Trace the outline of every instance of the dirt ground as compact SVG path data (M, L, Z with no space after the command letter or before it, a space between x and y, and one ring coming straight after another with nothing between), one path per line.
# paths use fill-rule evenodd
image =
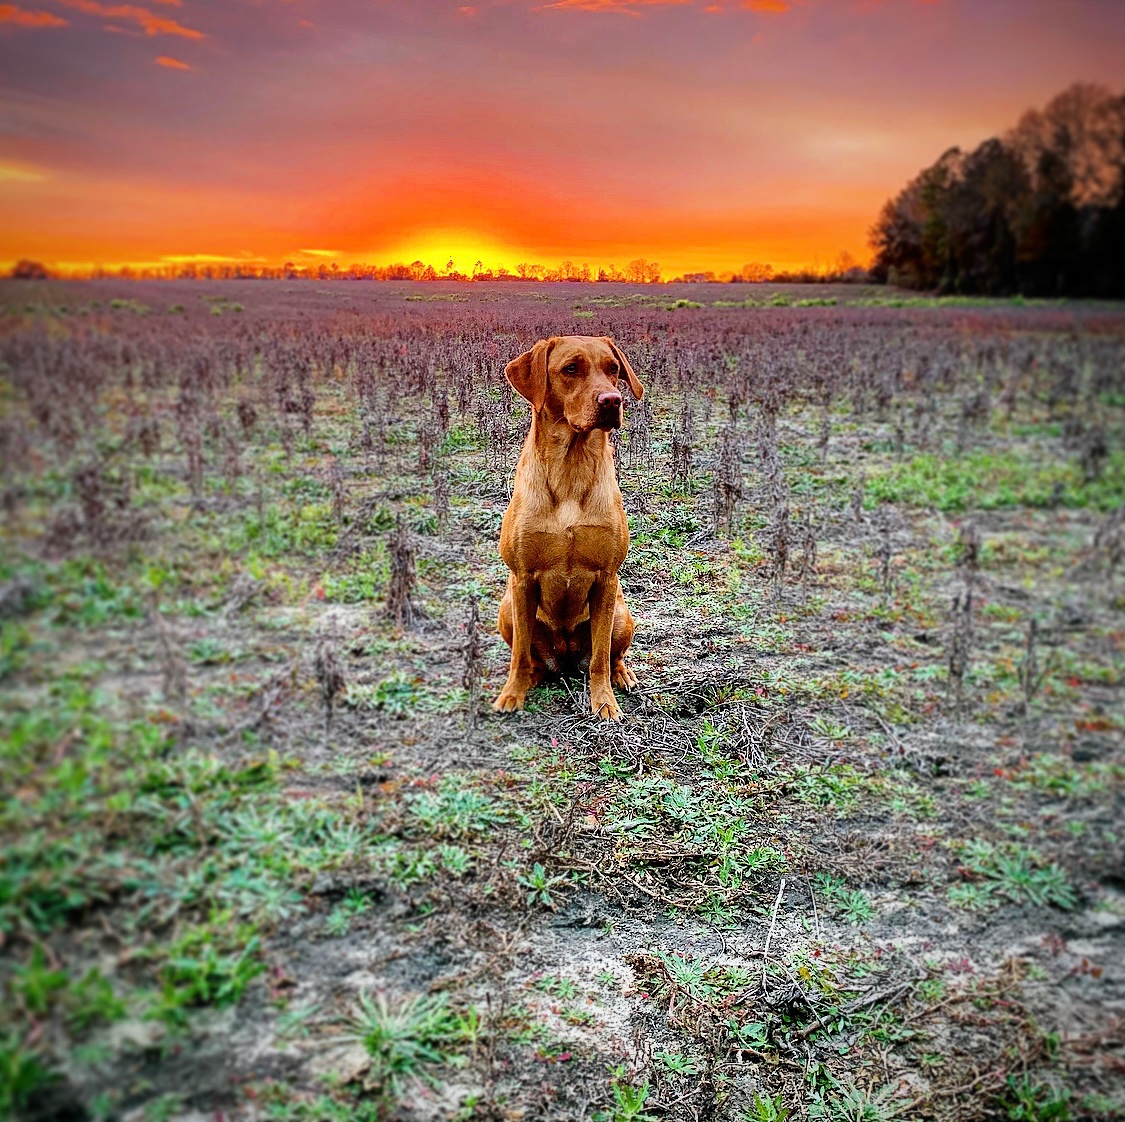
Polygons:
M1125 1117L1125 323L1118 305L934 300L855 286L106 282L0 284L0 445L4 518L0 598L0 1117L82 1120L678 1120L1095 1119ZM493 714L509 653L493 626L506 575L496 544L528 407L503 381L503 364L541 336L612 334L647 385L643 402L630 400L616 455L633 542L621 579L638 627L621 725L591 719L580 679L537 687L521 715Z

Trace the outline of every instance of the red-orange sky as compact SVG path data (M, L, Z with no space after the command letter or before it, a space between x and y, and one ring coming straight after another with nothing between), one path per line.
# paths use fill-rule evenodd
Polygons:
M480 0L472 4L425 0L21 0L0 7L0 266L26 256L58 266L235 259L261 263L424 259L442 267L451 254L458 269L564 259L622 266L637 255L660 261L666 276L691 269L733 269L756 259L780 268L831 262L842 249L867 259L867 231L883 201L949 146L973 147L1076 80L1101 82L1118 92L1125 76L1125 4L1118 0Z

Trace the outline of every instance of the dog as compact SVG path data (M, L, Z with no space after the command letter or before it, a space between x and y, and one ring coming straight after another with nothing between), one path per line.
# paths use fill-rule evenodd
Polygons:
M612 687L633 688L638 680L624 660L636 630L617 577L629 547L629 533L608 433L622 424L624 401L618 384L623 378L638 400L645 390L624 354L609 337L556 336L543 340L507 364L504 375L533 408L532 423L517 464L511 500L501 523L500 552L510 571L496 626L511 649L510 674L493 707L502 713L523 709L527 691L548 677L588 670L592 714L619 722L622 714Z

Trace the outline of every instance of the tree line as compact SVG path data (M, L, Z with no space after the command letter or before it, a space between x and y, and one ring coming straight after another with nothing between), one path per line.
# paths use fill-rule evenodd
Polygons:
M305 264L288 261L278 266L244 262L189 262L143 267L93 267L87 275L92 278L219 280L282 279L408 281L498 282L528 280L538 281L662 283L661 266L639 257L620 269L613 265L594 270L589 264L565 260L555 267L535 263L519 263L513 272L503 266L493 271L477 260L470 273L458 270L451 259L443 270L420 260L382 265L361 263L340 265L336 262ZM45 264L24 258L16 263L8 275L14 279L45 280L54 275Z
M986 140L970 153L951 148L886 203L870 233L874 253L872 279L908 287L950 293L1001 295L1125 297L1125 98L1096 85L1077 83L1054 98L1043 110L1029 110L1005 136Z

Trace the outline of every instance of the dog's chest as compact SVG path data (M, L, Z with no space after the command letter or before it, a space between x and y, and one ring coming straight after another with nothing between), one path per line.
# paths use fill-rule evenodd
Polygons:
M543 512L528 535L529 543L537 556L534 570L555 569L568 573L593 572L617 568L622 560L621 537L621 512L610 510L592 510L572 500L564 500Z

